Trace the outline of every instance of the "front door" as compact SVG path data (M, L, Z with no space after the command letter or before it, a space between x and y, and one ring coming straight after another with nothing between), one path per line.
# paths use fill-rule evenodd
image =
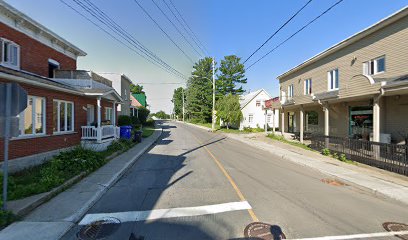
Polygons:
M88 104L87 107L87 124L88 126L92 124L93 122L94 124L94 120L95 110L94 105Z
M295 117L294 112L288 112L288 131L289 133L293 133L295 129Z

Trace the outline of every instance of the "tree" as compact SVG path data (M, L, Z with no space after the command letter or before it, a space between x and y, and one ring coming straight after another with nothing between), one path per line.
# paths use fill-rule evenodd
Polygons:
M182 98L183 94L183 89L184 88L180 87L176 89L175 88L173 95L172 101L174 106L174 113L178 116L182 116L182 108L183 102Z
M186 112L190 117L192 121L199 122L211 122L212 102L212 81L211 83L212 75L212 58L207 57L198 61L193 67L192 77L187 81L186 98L186 102L185 106Z
M220 73L217 77L217 86L218 94L224 96L228 94L232 94L233 95L238 94L242 94L244 91L242 85L247 83L247 78L245 78L245 69L244 65L240 61L242 59L234 55L226 56L221 61L219 69Z
M237 95L228 94L220 99L217 103L217 117L221 119L226 123L227 129L228 129L230 125L239 125L239 124L243 117L239 101L239 96Z
M146 93L143 90L143 86L136 84L137 85L133 84L130 84L130 92L133 94Z
M158 112L152 115L160 119L169 119L170 117L171 116L165 113L165 112L161 110L161 111Z

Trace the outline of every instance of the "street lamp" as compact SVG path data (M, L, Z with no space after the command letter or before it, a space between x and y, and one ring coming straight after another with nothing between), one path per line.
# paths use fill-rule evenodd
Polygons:
M212 132L216 131L215 130L215 60L216 59L212 58L212 80L207 77L202 76L192 75L192 77L198 77L206 79L212 82L213 88L213 98L212 115Z

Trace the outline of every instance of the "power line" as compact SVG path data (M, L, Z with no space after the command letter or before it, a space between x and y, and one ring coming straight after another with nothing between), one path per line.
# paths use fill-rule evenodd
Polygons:
M185 29L183 24L181 23L177 17L176 18L193 40L200 48L203 52L204 53L208 55L208 51L204 45L199 39L197 36L192 30L180 12L177 8L172 1L173 0L169 0L169 1L173 8L174 8L181 19L187 27L190 30L191 34ZM171 9L168 5L166 1L167 0L162 0L166 5L169 9ZM198 42L198 43L193 39L195 38ZM173 15L175 14L172 11Z
M74 0L74 2L87 12L87 13L91 15L106 26L116 34L110 32L92 20L63 0L60 0L62 3L90 22L94 25L99 29L107 34L114 39L143 58L156 66L161 68L169 73L175 75L173 76L184 78L182 79L187 79L183 74L178 71L162 60L149 50L142 45L141 43L134 39L129 40L129 36L123 36L124 33L119 31L117 27L113 26L105 21L108 18L110 22L115 24L120 27L110 18L106 14L103 19L100 14L98 14L94 11L88 7L84 5L79 1ZM127 42L132 46L130 46L121 40L116 35L118 35Z
M82 4L76 0L73 1L76 1L81 6L86 8L86 10L89 10L106 20L108 24L103 20L97 17L97 19L101 21L103 24L107 26L112 30L116 32L123 38L125 38L125 40L129 42L129 39L132 43L131 44L136 46L141 52L145 54L162 64L167 68L174 71L178 74L182 74L170 66L155 54L151 51L145 47L136 39L125 30L119 25L111 18L95 5L91 2L88 0L83 0L93 9L90 9ZM97 13L93 12L94 9ZM113 27L114 29L111 28Z
M310 0L304 5L293 15L281 26L260 46L243 62L244 64L256 53L270 40L282 29L293 19L308 5L313 1L311 0Z
M345 0L340 0L334 4L318 16L309 22L297 31L282 42L275 47L253 63L248 67L245 69L247 70L249 69L267 56L278 48L282 45L288 41L300 32L302 31L325 14L331 10L333 8Z
M172 25L183 38L191 47L200 57L202 57L201 53L199 53L196 49L184 35L174 23L162 9L156 2L157 1L153 0L152 1L154 4L166 18Z
M175 46L179 49L192 64L194 64L194 62L191 58L191 57L186 54L184 50L181 49L181 48L169 35L158 23L148 12L137 0L134 0L134 1L143 11L155 24L165 35Z

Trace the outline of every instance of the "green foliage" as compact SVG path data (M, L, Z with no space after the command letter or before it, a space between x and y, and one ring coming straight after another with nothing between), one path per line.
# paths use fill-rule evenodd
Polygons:
M107 152L112 153L120 151L124 151L129 149L134 145L131 140L121 139L113 142L112 143L112 144L108 146L107 151Z
M201 122L211 122L212 113L212 59L209 57L199 60L193 67L192 77L187 81L187 88L185 93L186 97L185 110L191 120Z
M154 114L151 114L154 116L160 119L169 119L170 117L170 115L165 113L164 111L160 111Z
M220 99L217 103L216 110L217 108L217 117L221 119L226 123L227 129L228 129L230 125L239 125L239 124L243 117L240 106L239 100L239 96L230 94L228 94Z
M124 115L119 115L118 120L118 126L131 126L132 124L132 120L130 116Z
M146 138L150 136L154 133L155 129L151 127L143 127L143 131L142 136L144 138Z
M267 137L268 137L275 140L298 147L306 150L313 151L310 147L306 145L296 141L291 141L286 139L281 135L272 134L268 134Z
M328 148L324 148L323 150L322 148L322 154L326 156L329 156L330 154L330 150Z
M133 84L130 84L130 92L133 94L146 93L143 90L143 86L136 84L137 85Z
M153 127L155 126L155 121L151 118L150 118L145 122L144 126L148 126Z
M179 119L182 119L182 114L183 114L182 110L183 104L183 89L184 88L180 87L176 89L175 88L173 95L172 101L174 106L174 112L176 116L178 116ZM186 101L186 96L184 96L184 100Z
M133 127L134 128L135 128L140 125L140 121L138 117L136 116L132 116L131 119L131 124Z
M0 229L7 226L8 225L17 220L17 216L16 216L10 211L6 211L0 210Z
M339 158L340 161L346 162L347 160L347 158L345 154L341 154Z
M141 107L138 110L138 117L141 124L145 124L150 113L150 112L147 108Z
M242 58L240 58L235 55L229 55L231 56L226 56L221 61L219 69L220 73L217 77L217 89L219 94L222 95L233 94L231 95L242 94L244 91L242 85L247 83L247 78L245 78L245 69L244 65L240 62ZM239 84L239 86L236 85Z
M339 156L335 151L332 156L333 158L338 159L339 157Z

